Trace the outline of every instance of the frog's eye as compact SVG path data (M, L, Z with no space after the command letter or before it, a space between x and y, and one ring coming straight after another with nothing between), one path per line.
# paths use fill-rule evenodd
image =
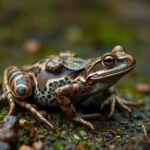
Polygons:
M110 55L106 56L105 56L102 61L102 64L107 68L111 68L115 66L117 62L116 58Z

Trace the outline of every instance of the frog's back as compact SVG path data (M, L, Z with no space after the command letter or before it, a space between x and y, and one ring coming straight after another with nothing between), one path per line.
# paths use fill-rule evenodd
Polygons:
M64 63L64 67L65 67L71 70L77 70L75 71L85 69L90 63L91 59L87 59L85 60L80 58L72 57L62 57Z
M49 59L45 59L36 63L29 68L27 69L26 67L25 71L28 72L33 80L34 85L33 90L33 97L35 102L40 105L49 106L53 106L58 105L58 103L56 99L55 91L56 89L65 85L71 84L78 75L79 74L79 70L73 70L68 68L70 67L65 67L65 65L63 66L59 72L55 73L45 69L45 67Z

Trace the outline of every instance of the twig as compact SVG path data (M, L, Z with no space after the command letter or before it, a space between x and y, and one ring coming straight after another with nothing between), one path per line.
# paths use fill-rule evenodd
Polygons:
M141 122L141 127L142 125L143 131L145 136L148 136L147 131L145 127L143 122Z

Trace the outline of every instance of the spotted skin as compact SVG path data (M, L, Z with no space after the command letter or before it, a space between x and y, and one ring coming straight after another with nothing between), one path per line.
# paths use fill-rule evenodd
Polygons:
M76 58L76 54L69 52L70 51L60 53L57 57L57 55L50 56L45 59L43 59L32 65L25 66L20 69L15 66L11 66L5 69L4 73L3 88L3 93L0 97L0 102L4 101L8 101L10 106L9 114L13 114L15 107L15 103L26 109L30 111L37 119L51 128L54 129L54 126L35 109L30 103L33 103L45 106L60 106L63 112L67 115L69 119L80 123L85 125L94 130L93 125L84 119L100 117L100 114L88 114L84 115L78 114L74 106L74 103L79 102L85 98L95 95L105 90L117 82L127 71L124 74L123 69L131 69L127 66L120 68L128 62L122 61L122 57L128 57L131 66L135 64L133 57L129 56L125 53L123 49L113 49L112 54L106 53L105 55L111 55L115 60L116 56L118 60L115 68L115 64L113 70L112 75L107 67L107 70L102 62L103 57L99 57L95 59L91 59L83 60L85 59ZM124 109L130 113L130 109L125 105L133 105L124 100L120 100L117 96L117 101L120 107ZM111 103L111 116L115 106L114 106L116 96L114 94L113 101L114 103ZM97 79L98 74L102 75L104 71L105 76L101 80L99 78ZM110 78L104 78L109 73ZM117 70L119 72L118 75L116 74ZM108 63L106 59L107 64L108 66L110 59ZM119 65L121 67L116 69ZM119 71L123 72L122 75ZM114 71L116 75L114 77ZM94 77L93 81L91 77ZM103 72L100 74L101 70Z
M42 90L39 89L39 87L36 87L34 95L34 98L37 104L38 103L40 105L46 106L50 105L52 106L53 104L54 106L59 104L58 103L55 92L54 90L60 87L64 87L62 86L67 85L71 83L71 79L70 79L66 77L67 78L63 78L51 80L51 79L47 81L45 88Z
M50 71L54 73L58 73L62 67L63 65L63 59L59 57L53 57L49 59L46 65L46 70Z

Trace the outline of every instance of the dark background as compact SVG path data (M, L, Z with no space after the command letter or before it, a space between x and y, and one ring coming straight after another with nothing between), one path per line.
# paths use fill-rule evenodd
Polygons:
M1 78L4 70L8 65L14 65L21 66L35 62L38 60L51 54L57 53L62 50L72 50L80 56L85 58L99 56L111 50L117 44L124 46L128 53L134 56L137 61L137 67L131 75L136 76L136 82L145 82L150 81L149 77L150 71L150 9L150 4L149 0L125 1L115 0L81 0L72 1L74 0L33 0L27 1L23 0L19 1L15 0L11 1L0 0L0 66L1 66L0 70Z

